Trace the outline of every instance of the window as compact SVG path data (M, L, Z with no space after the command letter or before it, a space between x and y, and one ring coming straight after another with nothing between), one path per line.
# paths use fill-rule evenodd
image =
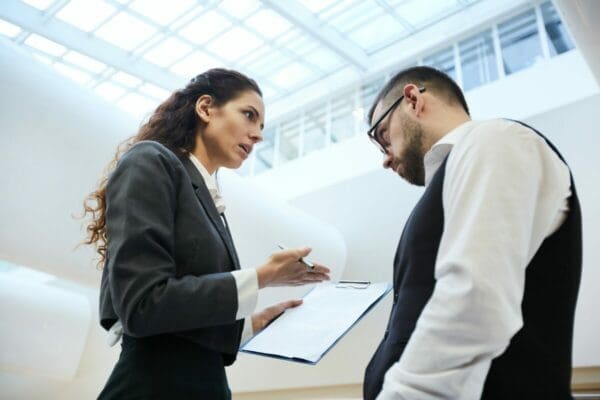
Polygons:
M424 65L433 67L444 72L448 75L453 79L456 80L456 73L453 48L451 47L430 56L424 58L423 63Z
M338 142L350 137L354 136L354 120L353 113L354 106L353 97L354 97L352 92L346 93L335 100L332 100L331 107L331 134L332 142Z
M491 30L487 30L473 37L459 43L459 48L462 70L463 90L468 90L494 80L498 78L498 73Z
M279 161L282 163L298 158L300 154L301 117L298 115L293 118L288 120L280 125Z
M272 168L274 164L274 154L276 128L272 128L268 128L263 131L263 141L255 145L255 155L254 174L256 174Z
M326 108L321 106L307 111L305 112L304 121L304 144L303 149L304 154L308 154L314 151L325 147L327 138L327 119Z
M543 58L536 21L535 11L532 9L523 13L508 21L498 25L499 34L504 68L507 75L521 70L531 66Z
M372 106L375 99L378 94L383 87L385 81L383 77L379 77L379 78L367 84L361 86L360 91L360 105L364 110L364 114L366 115Z
M549 42L550 55L553 56L561 54L574 48L573 43L569 35L556 10L551 2L547 2L541 5L541 9L545 28Z

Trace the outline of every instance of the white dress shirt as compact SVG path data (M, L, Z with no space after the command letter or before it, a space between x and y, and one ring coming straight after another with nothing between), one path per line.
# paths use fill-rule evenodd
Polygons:
M236 320L245 319L244 328L242 334L241 344L247 341L253 334L251 316L255 309L258 297L258 279L256 271L253 267L246 269L242 269L231 272L236 282L238 301L238 309L236 315ZM214 176L210 174L198 159L193 154L189 154L189 158L202 176L217 209L222 218L226 207L222 198ZM110 329L107 337L107 341L110 346L114 346L121 339L123 332L122 324L119 319ZM224 218L222 223L226 224Z
M540 136L519 124L508 120L468 121L447 134L433 146L425 156L425 180L427 186L447 155L448 156L442 193L444 228L435 264L435 288L400 359L386 373L382 390L377 399L479 399L492 360L504 352L513 336L522 326L521 304L524 293L525 269L545 239L559 228L568 214L568 199L571 195L569 170Z

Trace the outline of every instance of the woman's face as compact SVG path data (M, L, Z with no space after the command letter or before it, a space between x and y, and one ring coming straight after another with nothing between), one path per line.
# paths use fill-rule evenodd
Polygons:
M200 153L201 159L206 158L205 162L209 164L204 166L212 173L218 167L225 167L234 169L240 167L243 161L247 159L256 143L262 140L262 131L264 124L265 107L262 99L259 94L252 90L248 90L241 93L236 97L219 107L213 104L209 98L208 105L203 103L202 97L197 100L196 109L199 116L205 123L203 128L198 137L196 149L202 151L199 146L204 146L204 158Z

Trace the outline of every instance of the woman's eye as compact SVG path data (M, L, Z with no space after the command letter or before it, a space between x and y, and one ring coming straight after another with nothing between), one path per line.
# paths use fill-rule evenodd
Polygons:
M251 111L244 111L244 115L249 119L252 120L254 116L253 112Z

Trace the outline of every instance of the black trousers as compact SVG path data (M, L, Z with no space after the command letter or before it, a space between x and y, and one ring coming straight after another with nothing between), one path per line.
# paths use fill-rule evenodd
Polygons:
M189 399L230 400L231 394L227 381L222 355L185 339L170 335L160 335L144 338L123 337L121 354L104 388L97 399L102 400L154 400L171 399L185 400Z

